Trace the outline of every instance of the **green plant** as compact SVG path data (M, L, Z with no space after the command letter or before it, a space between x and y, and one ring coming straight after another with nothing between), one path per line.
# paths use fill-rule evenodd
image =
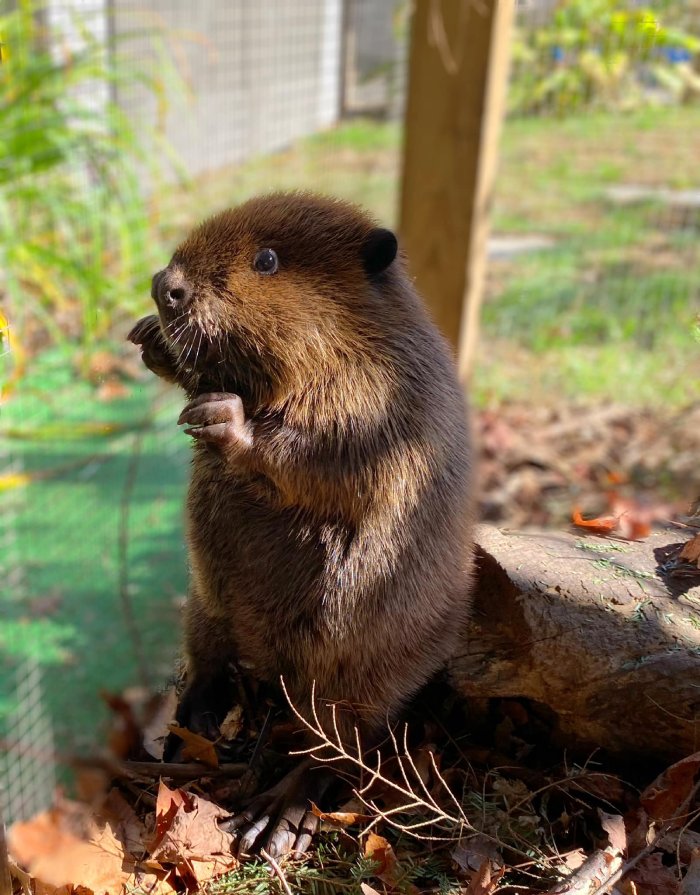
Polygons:
M680 50L690 57L700 52L700 39L677 27L666 24L651 7L631 7L623 0L560 0L550 21L541 27L520 28L517 34L513 51L514 73L510 95L511 111L516 114L566 114L591 106L617 109L642 104L649 95L648 84L651 80L679 98L689 90L700 91L700 79L688 63L673 62L661 51Z
M119 311L133 309L135 298L146 291L154 246L154 228L143 193L142 180L154 155L112 98L117 88L138 81L162 101L166 94L162 67L156 76L146 77L132 61L125 65L116 50L95 37L87 21L76 16L70 24L70 36L42 24L46 19L32 0L21 0L16 9L0 16L3 57L0 69L0 298L17 339L33 347L78 340L87 348L106 335Z

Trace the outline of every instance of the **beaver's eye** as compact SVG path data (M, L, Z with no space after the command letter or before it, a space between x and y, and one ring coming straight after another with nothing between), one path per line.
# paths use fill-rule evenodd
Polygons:
M278 268L278 257L274 250L268 248L260 251L255 257L253 266L255 270L261 273L270 275L275 273Z

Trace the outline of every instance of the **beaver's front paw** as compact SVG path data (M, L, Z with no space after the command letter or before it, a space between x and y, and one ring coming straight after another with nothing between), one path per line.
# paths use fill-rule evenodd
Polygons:
M176 360L169 348L163 336L157 315L150 315L139 320L128 334L127 340L139 346L142 352L142 359L145 366L158 376L171 382L177 382L177 369Z
M223 447L243 450L252 447L252 434L250 425L246 420L242 400L238 395L227 393L207 393L199 396L188 404L183 410L178 420L178 425L187 425L185 432L193 438Z

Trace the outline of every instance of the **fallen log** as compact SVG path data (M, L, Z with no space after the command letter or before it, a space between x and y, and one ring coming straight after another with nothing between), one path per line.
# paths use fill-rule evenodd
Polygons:
M503 531L482 525L478 531L478 584L471 622L451 664L452 682L463 695L480 701L496 697L525 698L551 711L555 740L585 748L603 747L613 753L642 755L674 761L700 748L700 573L677 560L680 548L694 532L675 526L656 531L641 543L567 533Z

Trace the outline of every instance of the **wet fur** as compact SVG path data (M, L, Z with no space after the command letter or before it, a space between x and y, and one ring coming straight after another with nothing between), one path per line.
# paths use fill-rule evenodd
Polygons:
M372 270L374 222L351 204L304 194L280 194L256 199L203 223L177 250L170 265L195 291L186 316L137 324L146 364L159 375L181 384L190 397L211 391L240 394L253 435L250 451L228 452L196 443L187 506L191 585L185 620L190 697L193 702L221 685L229 661L235 660L261 678L277 682L281 674L298 709L308 713L312 682L321 701L347 703L353 711L340 717L344 737L357 721L369 739L448 658L468 613L471 568L469 439L464 402L448 347L428 317L399 256L386 270ZM251 265L256 252L269 246L279 254L280 270L272 276L260 275Z

